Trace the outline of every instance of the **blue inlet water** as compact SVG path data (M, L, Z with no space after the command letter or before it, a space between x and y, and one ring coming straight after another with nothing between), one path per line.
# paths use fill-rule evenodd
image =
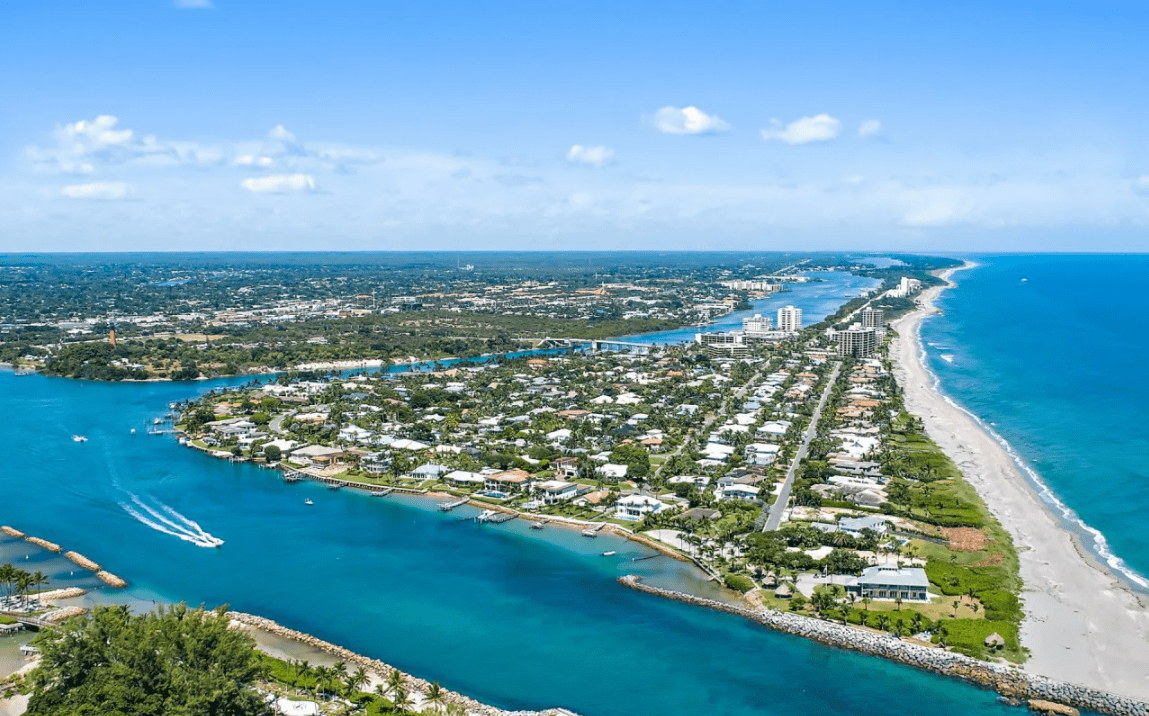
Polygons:
M103 384L0 373L0 441L5 451L5 468L0 474L0 520L84 553L130 581L132 599L232 605L397 665L403 669L504 708L567 707L588 716L720 714L998 714L1014 710L998 703L994 694L954 681L767 630L742 619L626 590L615 577L632 571L663 585L705 590L694 570L664 557L633 563L648 550L609 536L592 540L555 528L532 534L522 522L480 528L417 500L374 498L347 490L332 492L312 483L285 485L272 472L212 459L143 430L170 403L227 382ZM20 566L46 571L56 585L100 586L61 558L34 551L24 542L0 540L0 560L28 561ZM208 535L225 541L220 548L200 547ZM72 442L72 434L87 435L88 443Z
M938 304L945 314L928 319L921 327L927 355L945 393L990 424L991 429L1007 441L1050 493L1046 498L1105 560L1142 588L1149 586L1149 543L1144 539L1145 512L1149 505L1149 374L1144 370L1149 349L1149 296L1145 290L1149 256L1046 255L972 257L980 266L954 275L959 288L944 292Z

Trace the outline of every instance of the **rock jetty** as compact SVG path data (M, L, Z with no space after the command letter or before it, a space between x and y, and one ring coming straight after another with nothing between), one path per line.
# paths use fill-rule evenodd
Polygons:
M88 558L74 551L69 551L63 554L67 558L82 568L92 571L97 572L101 570L100 565Z
M753 610L643 584L638 576L626 575L617 580L625 586L655 595L740 616L765 626L832 646L882 657L927 671L961 679L994 691L1010 699L1039 702L1058 709L1055 713L1069 715L1072 711L1060 709L1068 707L1114 716L1149 716L1149 703L1028 673L1009 665L982 661L943 649L910 643L888 634L877 633L801 615L764 608Z
M5 525L0 526L0 531L12 537L23 539L26 535L22 532L12 527Z
M313 636L287 628L272 620L240 612L228 611L227 617L237 623L299 642L326 652L355 667L361 667L384 678L395 672L402 674L412 689L425 694L430 687L430 683L399 670L381 661L369 658ZM566 709L551 709L544 711L506 711L482 703L461 694L443 689L446 704L457 703L471 716L578 716Z
M27 536L24 540L30 543L41 547L55 553L58 553L62 551L62 546L44 539L32 536Z
M104 570L101 570L96 573L97 578L98 578L105 583L115 588L123 588L127 586L127 582L121 578Z

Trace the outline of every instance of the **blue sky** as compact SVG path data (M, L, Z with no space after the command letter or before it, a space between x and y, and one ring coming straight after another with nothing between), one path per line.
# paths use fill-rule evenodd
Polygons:
M913 3L851 2L355 3L136 0L74 3L0 2L0 251L172 249L687 249L1144 250L1149 248L1149 6L1143 3Z

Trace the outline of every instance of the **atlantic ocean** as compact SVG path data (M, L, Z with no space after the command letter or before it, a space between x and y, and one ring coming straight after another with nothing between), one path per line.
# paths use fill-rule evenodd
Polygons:
M1048 504L1094 553L1136 587L1144 590L1149 569L1149 544L1144 535L1149 499L1149 296L1146 289L1149 255L1001 255L967 257L978 266L953 275L958 287L944 291L937 305L944 312L923 322L921 332L929 367L937 374L940 390L978 417L1011 447Z

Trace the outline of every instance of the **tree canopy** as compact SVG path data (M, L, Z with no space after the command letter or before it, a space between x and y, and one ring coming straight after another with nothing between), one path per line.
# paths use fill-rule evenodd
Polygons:
M72 619L61 628L43 631L36 641L43 659L33 677L34 687L27 710L27 715L110 716L244 716L270 713L257 692L250 687L258 675L259 661L253 648L255 642L245 633L229 629L223 608L212 612L180 605L134 616L126 606L99 606L91 614Z

